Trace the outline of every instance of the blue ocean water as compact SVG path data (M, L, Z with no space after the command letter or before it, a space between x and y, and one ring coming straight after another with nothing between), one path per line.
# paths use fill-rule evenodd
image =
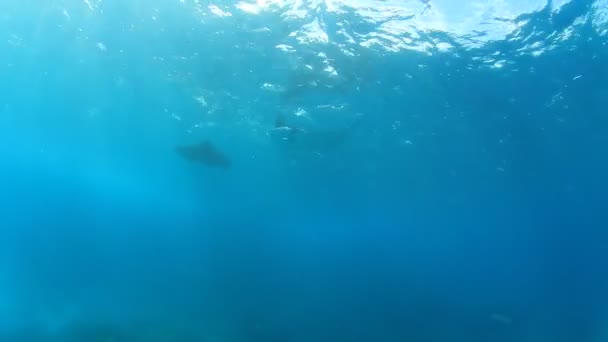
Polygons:
M501 0L461 2L446 0L265 0L249 1L149 0L2 0L0 8L0 340L21 342L198 341L219 342L399 341L424 342L447 341L600 342L608 340L608 161L608 0Z

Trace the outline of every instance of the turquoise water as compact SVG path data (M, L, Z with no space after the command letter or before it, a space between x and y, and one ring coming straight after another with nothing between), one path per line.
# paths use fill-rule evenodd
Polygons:
M608 164L608 3L604 1L486 1L459 3L453 1L285 0L226 2L191 1L5 0L0 3L0 340L5 341L227 341L307 342L312 341L503 341L600 342L608 339L608 217L606 203Z

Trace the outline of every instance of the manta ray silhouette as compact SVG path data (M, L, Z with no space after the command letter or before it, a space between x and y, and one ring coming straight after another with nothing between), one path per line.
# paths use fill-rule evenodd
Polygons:
M191 145L182 145L175 147L175 152L183 158L189 161L202 163L210 167L227 168L231 167L231 161L226 155L220 152L210 141L206 140L200 143Z

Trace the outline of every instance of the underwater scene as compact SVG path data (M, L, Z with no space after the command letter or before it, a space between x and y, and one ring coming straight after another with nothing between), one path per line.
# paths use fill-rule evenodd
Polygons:
M1 0L0 13L0 342L608 342L608 0L235 0Z

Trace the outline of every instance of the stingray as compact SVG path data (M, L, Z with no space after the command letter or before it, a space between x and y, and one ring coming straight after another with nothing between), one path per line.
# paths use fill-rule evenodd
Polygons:
M231 167L231 162L229 158L215 147L210 141L206 140L200 143L191 145L182 145L175 147L175 152L183 158L189 161L202 163L210 167L227 168Z

